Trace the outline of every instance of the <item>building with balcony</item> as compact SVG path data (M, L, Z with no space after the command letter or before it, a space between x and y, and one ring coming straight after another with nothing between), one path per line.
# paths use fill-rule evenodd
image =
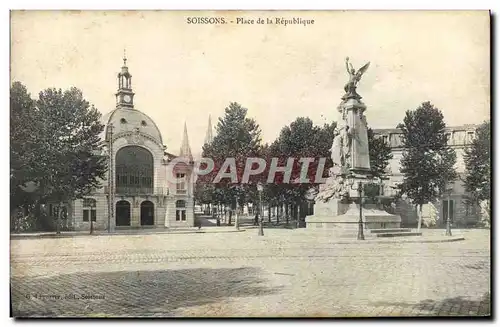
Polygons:
M103 187L84 199L77 200L70 204L67 227L76 230L88 230L93 220L95 229L99 230L127 228L152 228L187 227L194 226L193 188L190 182L193 171L193 160L188 138L187 127L184 125L184 135L179 155L168 154L160 131L154 121L147 115L134 107L134 93L132 89L132 76L129 71L124 57L124 63L118 76L118 90L116 94L116 108L102 117L102 123L106 126L100 138L105 142L106 155L109 159L110 168L107 180L102 181Z
M454 150L457 156L455 167L459 177L456 181L449 183L446 188L446 192L442 198L435 202L424 205L422 209L424 224L430 225L443 226L449 216L451 222L458 226L474 225L480 220L480 209L467 203L465 200L467 195L460 177L465 175L464 151L472 142L475 136L475 130L478 125L463 125L459 126L446 127L446 132L448 136L448 143ZM391 197L396 194L395 186L403 180L403 176L400 171L400 163L403 153L402 132L398 129L373 129L375 137L381 137L389 144L392 150L393 158L389 163L387 170L390 179L384 182L382 189L383 195ZM395 211L402 216L402 224L411 225L415 225L418 219L415 207L411 205L406 201L400 200L397 204Z

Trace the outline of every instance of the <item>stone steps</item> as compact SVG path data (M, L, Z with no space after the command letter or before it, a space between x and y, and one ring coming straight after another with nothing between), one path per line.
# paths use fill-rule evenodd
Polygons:
M370 229L370 232L373 233L390 233L407 232L411 232L411 229L409 228L387 228L385 229Z
M379 237L396 237L415 236L421 236L422 234L422 232L413 232L410 231L406 232L394 232L380 233L376 233L376 236Z

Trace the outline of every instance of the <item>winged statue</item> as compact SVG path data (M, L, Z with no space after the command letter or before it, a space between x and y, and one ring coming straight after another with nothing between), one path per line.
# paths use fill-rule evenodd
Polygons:
M346 84L344 88L346 93L351 93L356 94L356 89L357 85L361 78L368 68L370 64L370 62L367 63L363 66L362 66L357 72L349 61L349 57L346 57L346 68L349 75L349 80L347 84Z

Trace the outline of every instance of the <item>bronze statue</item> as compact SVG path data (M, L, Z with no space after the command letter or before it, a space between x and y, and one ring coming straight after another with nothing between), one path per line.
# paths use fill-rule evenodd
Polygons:
M349 80L345 86L344 89L347 94L356 95L356 89L357 85L361 78L368 68L370 64L370 62L367 63L363 66L356 72L352 65L349 61L349 57L346 57L346 69L349 75Z

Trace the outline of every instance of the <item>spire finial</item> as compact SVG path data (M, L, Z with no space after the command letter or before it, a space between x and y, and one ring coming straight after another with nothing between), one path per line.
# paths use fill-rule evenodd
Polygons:
M209 113L208 124L207 130L204 142L204 144L208 144L212 142L213 140L212 124L211 121L211 116Z
M184 158L188 158L191 162L193 159L193 158L191 150L189 143L187 128L187 125L185 121L184 128L184 133L182 142L179 156Z
M126 53L126 48L124 48L124 53L123 58L124 66L126 66L126 60L127 62Z

